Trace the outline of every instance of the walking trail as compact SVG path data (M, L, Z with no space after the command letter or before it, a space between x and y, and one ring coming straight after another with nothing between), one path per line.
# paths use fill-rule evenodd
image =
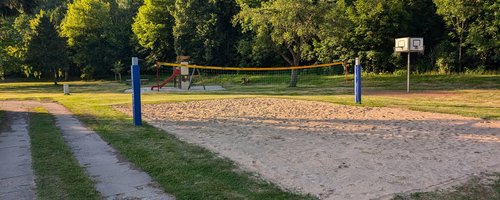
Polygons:
M34 199L35 195L34 189L35 187L31 163L30 140L28 133L28 114L26 110L14 104L2 104L0 107L1 110L7 110L3 127L0 127L0 199L10 200L11 199Z
M9 177L13 177L18 174L9 174L4 175L5 171L12 171L9 169L4 169L4 163L12 159L12 163L8 162L5 166L16 165L20 165L13 162L19 162L15 154L8 154L9 150L4 150L4 146L12 140L7 138L15 137L13 133L2 131L0 139L0 154L1 158L0 169L0 199L23 199L19 194L11 193L3 185L8 185L13 188L19 188L17 191L24 193L24 191L31 195L24 199L33 199L34 193L33 173L31 170L31 159L29 149L29 139L26 127L27 111L31 108L37 106L44 106L56 119L56 126L61 130L63 137L81 166L85 168L88 176L96 182L96 188L105 199L135 199L168 200L175 199L172 195L166 194L160 189L154 186L157 185L146 173L138 170L129 162L118 156L118 153L104 141L93 131L86 127L77 119L63 106L55 103L43 103L31 101L0 101L0 109L8 111L8 120L10 117L11 113L24 113L24 120L12 121L12 127L25 127L17 134L24 136L24 143L17 148L28 149L23 152L24 171L18 173L26 176L26 183L14 181L4 180L4 176ZM7 198L1 198L4 193L12 194Z

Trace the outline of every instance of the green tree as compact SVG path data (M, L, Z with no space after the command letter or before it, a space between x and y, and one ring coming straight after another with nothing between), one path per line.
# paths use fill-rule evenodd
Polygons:
M33 0L0 0L0 16L13 16L18 14L22 12L29 13L33 12L32 11L36 6L35 1Z
M22 37L19 33L14 27L14 18L0 18L0 79L3 79L5 75L14 72L19 71L19 63L21 63L18 54L18 45L22 43Z
M422 61L421 65L416 65L418 71L429 71L434 69L434 65L437 58L442 53L439 45L443 42L447 40L447 35L445 22L443 21L442 17L436 14L436 7L433 0L406 0L404 5L405 9L408 13L409 19L407 23L408 31L405 36L419 37L423 37L425 45L425 56L417 55L411 57L416 57L418 61Z
M324 13L329 9L331 3L324 1L300 0L272 0L267 2L263 2L260 7L253 7L245 2L241 0L237 1L242 10L235 16L234 22L241 24L243 31L254 31L258 37L264 37L269 34L272 43L276 45L277 53L288 63L292 66L299 66L303 57L310 48L310 44L312 39L318 36L320 24L324 23L325 19ZM297 71L292 69L290 87L296 87L297 83Z
M26 62L31 68L31 73L34 75L38 75L38 78L43 77L52 77L56 86L62 70L67 68L68 62L68 57L66 45L66 41L60 37L54 26L50 21L43 9L37 16L36 18L31 21L31 27L35 34L32 37L29 43L26 58Z
M473 16L477 13L477 9L478 7L475 1L465 0L433 0L437 7L437 14L441 15L446 23L453 31L449 33L451 37L457 40L458 58L457 60L458 64L458 71L461 72L462 70L462 62L464 41L467 36L467 31L472 20L473 20Z
M352 6L351 2L339 0L329 9L325 12L325 23L321 24L320 27L319 37L313 40L314 51L308 55L310 59L315 58L321 62L329 62L340 59L351 59L356 56L356 52L354 51L352 42L354 39L350 37L354 30L354 23L349 18L348 10Z
M405 9L403 1L395 0L357 0L353 5L348 8L348 15L353 24L353 30L347 33L348 40L352 52L363 59L366 71L373 71L377 72L390 71L394 69L394 65L390 63L394 44L394 38L403 36L407 36L409 23L409 17Z
M145 0L143 5L140 7L132 25L132 29L137 39L140 46L150 51L151 55L147 59L151 61L160 60L172 60L175 58L174 43L172 32L172 28L174 25L174 20L169 10L173 8L174 2L173 0Z
M125 27L127 20L118 18L115 15L118 11L114 9L117 7L115 3L111 3L100 0L76 0L68 6L67 12L61 26L61 34L67 38L69 45L74 53L72 57L74 62L81 68L83 78L104 77L111 74L111 69L114 63L122 57L121 49L125 48L129 42L128 37L129 31L115 27L119 24L125 21Z
M237 7L235 2L231 0L176 0L175 7L171 12L175 20L175 25L173 28L173 32L175 43L175 47L177 55L189 55L193 62L201 64L224 65L231 65L236 57L236 44L239 38L240 30L232 26L231 21L232 16L238 12Z
M467 54L479 60L479 64L487 70L498 70L500 61L500 36L498 35L500 24L499 14L500 10L500 4L493 0L488 0L484 1L480 1L475 4L479 7L476 18L470 25L468 31L468 35L464 42L469 46Z

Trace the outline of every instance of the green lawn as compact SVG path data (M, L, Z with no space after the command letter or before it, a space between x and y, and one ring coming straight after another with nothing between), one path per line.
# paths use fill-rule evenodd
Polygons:
M42 108L35 108L30 117L29 133L31 140L31 147L33 166L35 176L37 199L44 199L48 200L57 199L85 199L89 200L96 199L101 199L100 195L95 189L94 184L86 175L83 168L80 167L77 160L73 156L69 148L65 143L60 132L55 126L55 121L52 115L48 114L46 110Z
M131 95L121 92L131 86L120 83L100 81L96 82L69 82L72 95L62 95L62 85L56 86L49 82L43 83L30 82L0 83L0 99L28 99L59 102L66 106L105 140L118 150L138 167L147 172L168 192L180 199L314 199L313 197L282 190L273 184L260 180L250 173L239 170L232 161L222 158L202 148L180 141L171 135L146 124L141 127L132 126L131 118L112 109L111 105L124 104L131 104ZM413 78L414 89L448 90L447 95L363 95L363 106L382 106L397 107L423 111L449 113L488 119L500 119L500 75L420 75ZM231 85L226 91L199 93L194 92L180 93L150 93L141 95L143 103L152 103L186 101L227 98L250 98L257 97L288 98L328 102L349 105L354 105L354 98L352 94L352 81L346 83L343 76L333 76L307 82L299 82L298 88L289 88L284 85L279 86L267 85ZM389 75L363 77L364 90L369 91L391 90L392 91L405 91L405 77ZM500 186L496 185L496 191Z

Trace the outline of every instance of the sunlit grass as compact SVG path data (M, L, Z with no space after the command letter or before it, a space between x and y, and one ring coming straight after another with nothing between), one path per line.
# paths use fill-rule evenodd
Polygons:
M73 156L69 148L65 143L60 132L56 127L54 118L43 108L34 109L30 119L29 131L33 164L33 169L36 176L36 187L37 199L45 200L60 199L101 199L100 195L96 190L92 181L86 175L83 168L80 167L77 160Z

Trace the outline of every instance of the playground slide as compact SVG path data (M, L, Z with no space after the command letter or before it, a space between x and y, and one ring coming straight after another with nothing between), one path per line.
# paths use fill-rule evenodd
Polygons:
M151 90L154 90L154 88L161 88L176 77L180 75L181 73L180 69L175 69L173 72L173 74L163 81L160 85L156 85L151 87Z

